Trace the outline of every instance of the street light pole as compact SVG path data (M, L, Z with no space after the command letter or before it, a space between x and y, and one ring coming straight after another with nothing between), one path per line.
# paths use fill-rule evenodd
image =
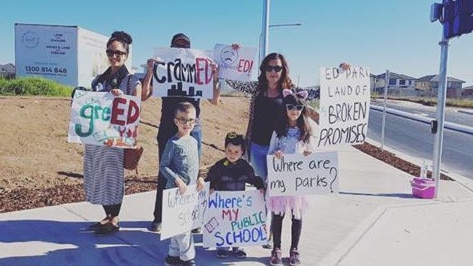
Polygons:
M289 23L285 24L272 24L267 27L277 27L292 26L300 26L303 24L299 23Z
M300 26L303 24L299 23L274 24L270 25L269 26L270 8L270 0L264 0L263 8L262 21L262 28L259 41L258 66L260 66L262 61L267 54L268 54L269 40L269 28L272 27L283 27L296 26Z
M447 85L447 72L448 50L448 39L443 37L439 44L441 47L440 65L439 76L439 81L437 101L436 125L434 125L435 129L435 139L433 153L433 165L432 178L435 180L436 186L434 198L437 198L438 193L439 189L440 171L441 160L443 147L443 134L444 130L445 110L446 95Z
M270 5L270 0L264 0L263 8L262 23L262 28L260 36L259 58L258 67L263 59L267 54L268 50L269 27L270 27L269 23Z

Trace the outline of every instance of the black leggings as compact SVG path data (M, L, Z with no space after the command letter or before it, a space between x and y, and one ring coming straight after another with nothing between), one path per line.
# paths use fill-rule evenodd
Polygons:
M273 240L274 248L277 248L281 249L281 245L282 225L284 217L284 214L280 215L278 215L273 213L271 225L271 227L273 234ZM291 246L290 250L295 249L297 250L301 234L302 224L302 219L295 219L293 214L292 216L291 241Z
M119 215L121 207L122 204L117 204L115 205L102 205L107 217L115 217Z

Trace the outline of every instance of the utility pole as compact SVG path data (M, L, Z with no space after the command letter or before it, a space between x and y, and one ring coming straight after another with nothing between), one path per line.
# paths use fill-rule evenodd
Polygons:
M270 0L264 0L263 8L262 21L262 28L260 37L259 58L258 67L260 66L262 61L267 54L268 53L269 37L269 27L270 5Z
M470 33L473 29L473 0L443 0L442 4L437 3L431 4L431 22L439 20L443 27L443 33L442 38L439 44L441 47L439 81L436 120L432 121L431 129L433 134L435 134L435 139L433 153L433 168L432 177L436 182L435 198L437 198L439 187L440 171L443 143L443 135L445 115L445 110L447 83L447 69L448 53L449 39L453 37L457 37L463 34Z

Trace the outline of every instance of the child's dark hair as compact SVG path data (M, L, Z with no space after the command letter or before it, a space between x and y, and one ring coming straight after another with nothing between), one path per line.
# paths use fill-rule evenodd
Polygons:
M244 136L235 132L231 132L227 134L225 138L225 146L226 148L228 144L232 144L234 145L241 146L241 148L244 154L246 144Z
M311 128L308 119L309 119L308 114L307 105L304 97L302 97L295 93L287 95L283 98L283 105L284 109L282 123L278 123L275 130L278 137L286 136L289 128L289 123L286 108L287 105L303 105L304 107L301 114L297 120L297 126L300 130L300 135L299 139L307 143L310 138Z
M189 112L189 110L195 109L194 105L189 102L180 102L176 104L175 113L176 116L178 112L182 112L187 113Z

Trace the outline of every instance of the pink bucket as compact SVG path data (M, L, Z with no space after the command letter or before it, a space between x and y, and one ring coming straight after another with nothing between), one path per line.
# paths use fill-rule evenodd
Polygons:
M412 193L414 197L425 199L430 199L434 198L435 194L435 182L433 179L425 178L421 178L415 177L417 178L414 178L410 181L412 189Z

